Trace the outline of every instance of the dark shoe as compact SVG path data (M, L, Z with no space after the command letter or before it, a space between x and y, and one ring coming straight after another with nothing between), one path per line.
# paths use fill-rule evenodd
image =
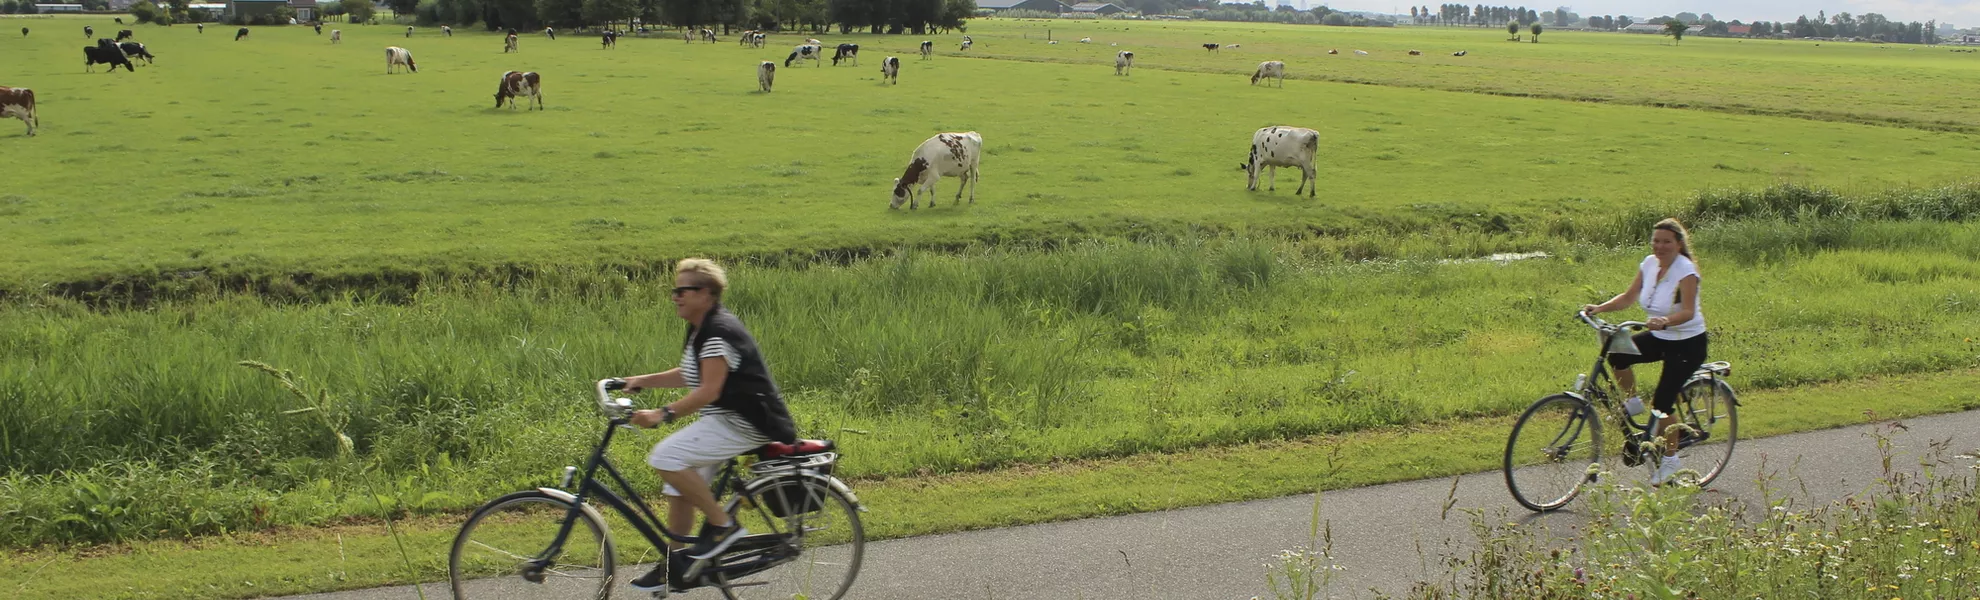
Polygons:
M644 592L652 592L659 591L663 586L672 583L669 579L670 570L664 565L657 565L644 575L630 581L629 584L633 589Z
M718 527L704 522L699 541L688 551L688 555L694 560L705 560L718 556L737 541L748 534L747 530L737 522L725 527Z

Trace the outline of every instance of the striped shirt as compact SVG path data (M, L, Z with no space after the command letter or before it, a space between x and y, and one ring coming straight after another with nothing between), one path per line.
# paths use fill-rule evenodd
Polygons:
M691 345L684 348L679 368L683 380L689 388L698 388L700 384L700 359L723 358L730 373L741 367L742 356L720 337L711 337L706 340L698 357L694 355L694 350ZM710 404L702 408L699 412L705 418L720 418L750 441L764 445L771 441L744 419L732 411Z

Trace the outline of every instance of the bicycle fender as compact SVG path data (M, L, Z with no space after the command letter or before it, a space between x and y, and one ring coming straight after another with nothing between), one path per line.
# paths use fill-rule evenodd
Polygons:
M828 487L842 494L851 502L855 509L861 512L867 512L867 510L852 490L842 481L834 477L807 470L801 470L796 473L775 478L760 478L752 480L748 487L752 492L769 484L775 479L783 477L800 477L820 481Z
M609 521L604 520L601 514L597 512L593 506L588 503L578 503L575 495L561 489L546 487L540 487L536 490L561 501L577 505L586 515L607 528L605 542L609 551L613 544L609 529Z

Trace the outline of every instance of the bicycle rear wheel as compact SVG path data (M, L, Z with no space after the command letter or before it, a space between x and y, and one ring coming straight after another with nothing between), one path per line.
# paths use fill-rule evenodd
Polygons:
M533 560L547 551L570 513L571 503L541 491L532 490L508 494L474 511L458 533L449 556L451 586L455 600L472 600L480 598L544 598L599 599L608 597L613 583L614 560L613 545L603 522L589 511L580 511L559 553L539 567Z
M775 536L782 541L758 551L732 552L708 579L730 600L786 599L837 600L844 597L857 575L862 562L865 538L857 504L819 477L786 475L767 478L740 492L745 498L736 516L751 532ZM775 565L764 568L748 568L750 563Z
M1584 484L1592 480L1591 466L1599 462L1601 451L1601 425L1592 404L1567 394L1555 394L1541 399L1528 408L1516 422L1509 437L1504 455L1503 470L1509 491L1517 502L1530 510L1545 511L1559 508L1576 497Z
M1699 473L1696 484L1702 487L1708 485L1723 473L1731 458L1738 435L1736 398L1730 385L1719 379L1694 379L1686 384L1682 391L1678 408L1680 421L1695 430L1696 434L1686 434L1677 455L1686 465Z

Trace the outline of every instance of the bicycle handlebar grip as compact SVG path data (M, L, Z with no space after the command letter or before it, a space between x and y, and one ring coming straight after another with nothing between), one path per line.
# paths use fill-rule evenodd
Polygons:
M628 385L625 379L618 378L612 378L604 381L604 388L608 391L616 391L625 389Z

